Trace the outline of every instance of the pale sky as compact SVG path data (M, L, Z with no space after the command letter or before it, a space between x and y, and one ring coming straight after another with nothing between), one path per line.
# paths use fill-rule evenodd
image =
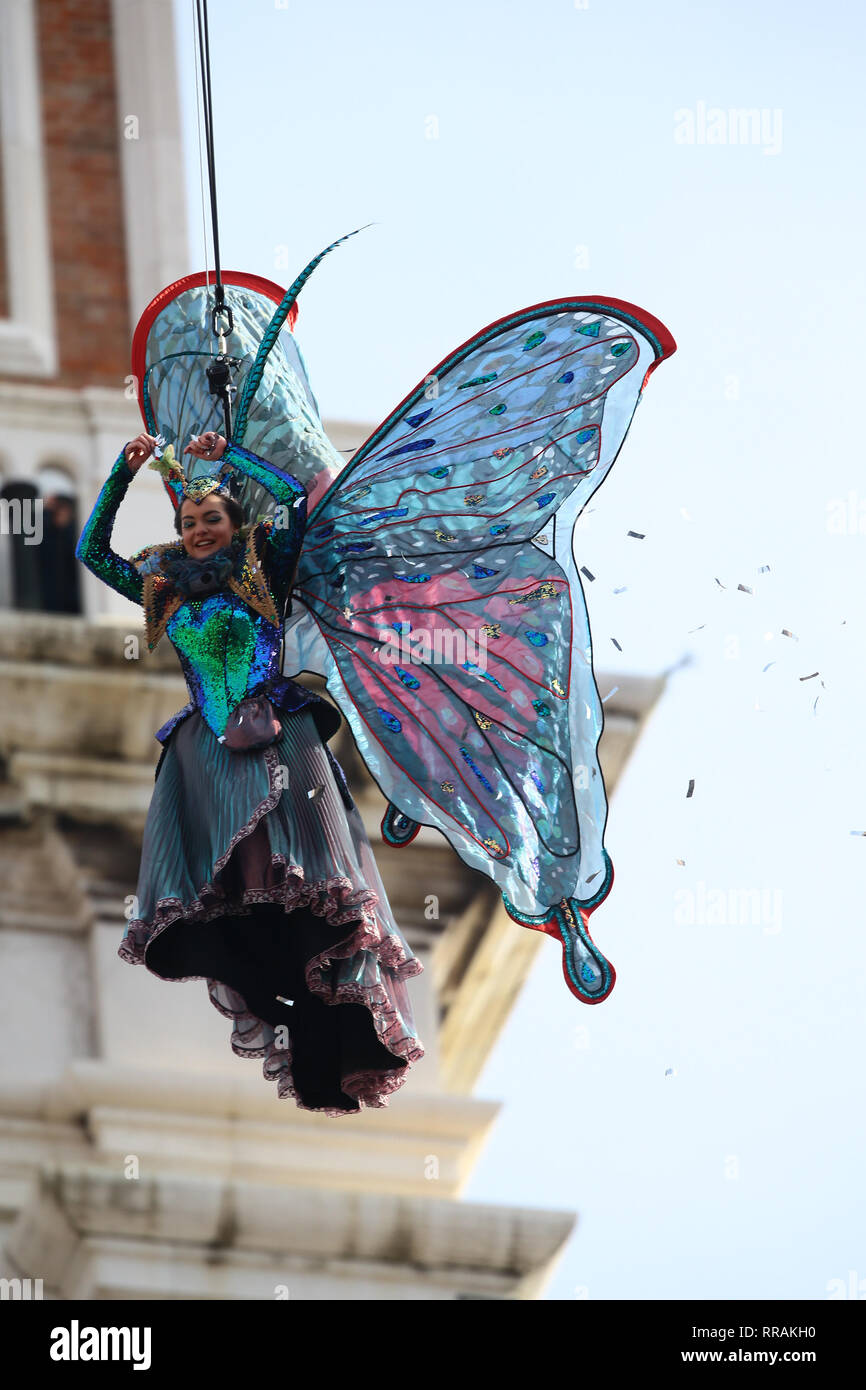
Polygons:
M866 837L866 768L862 733L866 516L863 450L853 424L863 367L862 11L843 2L686 3L446 0L436 6L209 0L223 265L287 283L322 246L367 221L375 224L327 257L302 293L297 331L323 415L375 425L449 351L497 317L557 295L598 294L632 301L664 321L679 349L652 377L620 457L576 536L577 557L597 578L586 589L602 696L626 673L672 674L613 800L605 838L617 879L590 927L619 974L611 999L589 1009L565 989L558 948L548 941L475 1091L504 1105L465 1195L468 1200L578 1210L578 1226L548 1289L548 1298L826 1298L838 1284L866 1283L862 1067ZM178 0L178 35L188 153L191 267L203 264L189 3ZM735 112L760 113L746 144Z

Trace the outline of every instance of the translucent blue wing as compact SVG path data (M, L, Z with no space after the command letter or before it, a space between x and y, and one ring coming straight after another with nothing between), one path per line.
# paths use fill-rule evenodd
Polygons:
M614 871L603 842L608 803L596 752L604 717L593 673L589 622L571 543L575 521L617 457L649 372L676 348L663 324L621 301L579 298L538 304L493 323L441 362L366 441L313 512L299 566L287 670L319 669L348 719L366 764L391 804L382 829L394 843L406 842L420 823L439 828L466 862L495 880L514 919L560 939L566 982L579 999L599 1003L612 989L615 971L589 937L588 916L610 890Z

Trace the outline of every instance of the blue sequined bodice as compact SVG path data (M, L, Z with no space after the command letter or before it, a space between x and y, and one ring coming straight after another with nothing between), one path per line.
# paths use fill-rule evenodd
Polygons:
M223 590L202 598L186 600L169 619L166 632L179 657L192 700L209 726L218 737L224 733L228 716L240 701L279 675L281 632L232 592Z
M196 708L217 737L223 736L230 712L244 699L273 680L276 704L292 709L319 699L279 674L282 625L306 522L306 494L299 480L233 443L225 449L224 460L271 492L276 509L271 518L259 521L245 540L243 529L229 545L200 560L184 555L178 542L150 547L128 561L111 548L113 517L134 476L121 451L76 546L76 556L103 580L132 601L145 605L151 649L164 629L178 654L192 702L158 730L157 737L163 743L176 725Z

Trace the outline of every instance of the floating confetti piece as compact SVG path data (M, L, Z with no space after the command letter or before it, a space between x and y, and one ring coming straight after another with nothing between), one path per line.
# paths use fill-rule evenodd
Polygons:
M307 793L308 799L312 800L316 798L324 791L324 785L320 785L311 789Z
M678 866L685 866L685 861L682 859L677 858L676 862Z
M738 584L738 591L746 592L751 595L753 594L753 590L749 587L742 584Z
M770 572L770 565L763 565L759 567L759 573L765 573Z
M726 586L722 584L720 580L717 578L715 578L715 581L719 588L725 590Z
M687 799L692 797L695 785L695 779L690 779L688 786L687 795Z
M762 673L764 673L772 666L776 664L775 659L766 664L763 668Z
M601 703L603 704L615 694L619 690L619 686L615 686L609 691L607 695L603 698Z
M817 671L807 676L798 678L801 682L809 680L819 676L819 672Z
M694 629L689 630L689 634L691 634L704 629L706 626L706 624L702 624Z
M613 590L613 595L618 595L627 591L627 586L622 586Z
M665 1070L665 1077L677 1075L677 1069L670 1067Z
M643 539L645 538L645 533L638 533L630 530L627 532L627 536L632 538Z
M866 830L852 830L848 833L853 836L866 837Z
M611 638L610 640L618 651L622 652L622 648L617 639Z
M583 574L592 582L594 581L595 577L587 568L582 566L580 572Z
M283 996L277 995L275 997L278 1001L290 1006L294 1005L294 1001Z
M786 629L782 629L780 634L798 641L798 637L792 632Z

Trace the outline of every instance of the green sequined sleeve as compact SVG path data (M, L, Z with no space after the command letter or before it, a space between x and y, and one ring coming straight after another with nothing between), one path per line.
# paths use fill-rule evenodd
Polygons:
M81 534L75 552L76 556L88 569L109 586L139 605L142 600L143 580L136 567L113 550L110 543L116 513L134 476L121 451L98 497L92 512Z
M226 448L223 457L224 461L241 472L251 477L270 492L278 504L293 508L301 498L306 498L305 490L301 483L291 475L241 446L229 443Z

